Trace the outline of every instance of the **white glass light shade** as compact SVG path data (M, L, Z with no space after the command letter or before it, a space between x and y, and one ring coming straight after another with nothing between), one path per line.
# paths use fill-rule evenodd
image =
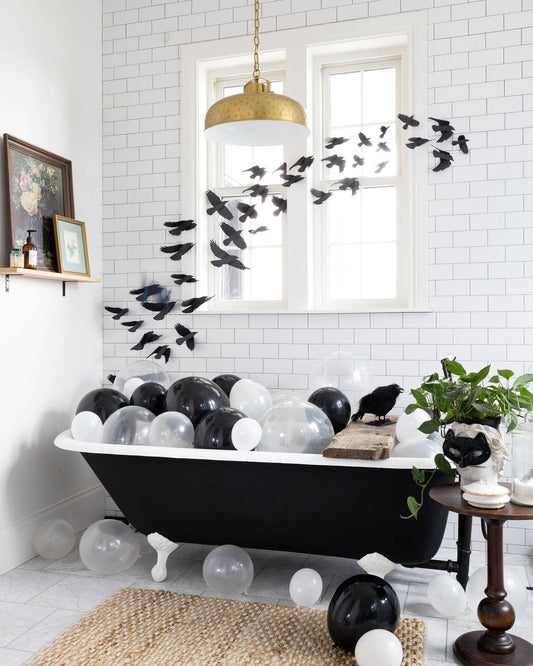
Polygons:
M216 142L233 145L255 146L284 145L299 140L306 139L309 135L310 131L306 126L287 121L273 120L245 120L241 121L228 122L210 127L203 132L207 138Z

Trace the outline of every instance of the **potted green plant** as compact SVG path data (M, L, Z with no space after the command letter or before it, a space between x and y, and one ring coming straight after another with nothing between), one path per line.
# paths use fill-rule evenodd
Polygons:
M445 438L450 425L453 429L455 424L477 425L478 432L481 426L489 426L497 431L502 420L509 432L516 427L520 419L533 409L533 395L527 387L533 380L533 374L514 375L513 371L507 369L499 370L494 374L490 374L490 364L478 371L468 373L458 361L445 359L442 362L444 376L435 373L424 379L420 387L410 390L414 401L405 410L408 414L420 408L428 413L429 418L418 427L421 432L427 434L438 432ZM406 518L417 517L424 500L424 493L437 469L453 477L455 472L443 454L438 454L435 458L436 469L430 471L413 468L412 472L414 481L422 489L419 500L412 496L408 497L407 502L410 513ZM502 469L505 462L505 452L502 447L502 455L499 464ZM503 438L498 434L503 448Z

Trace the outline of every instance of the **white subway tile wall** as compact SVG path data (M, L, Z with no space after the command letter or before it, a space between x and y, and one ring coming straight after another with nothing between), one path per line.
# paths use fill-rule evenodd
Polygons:
M467 2L440 0L262 0L262 31L277 30L427 9L428 31L429 111L432 116L446 118L470 138L470 155L446 172L429 175L429 289L432 312L375 314L221 314L169 315L163 324L150 320L150 327L171 343L173 356L166 367L173 377L194 373L211 377L225 371L260 380L271 389L293 390L305 396L310 389L310 377L320 358L331 351L343 349L369 360L374 383L398 381L406 390L417 384L421 376L435 370L443 356L455 356L473 367L488 361L523 373L533 367L533 0L479 0ZM103 77L104 297L107 305L129 302L129 290L141 285L144 279L167 283L175 267L158 249L168 238L162 222L188 212L181 207L181 137L181 99L192 93L181 89L180 45L192 42L252 34L253 0L103 0ZM104 316L104 362L106 374L118 370L127 362L143 355L130 349L138 337ZM507 553L533 554L533 525L524 523L506 528ZM198 332L195 352L174 345L174 324L178 321ZM452 520L443 545L453 545L457 527ZM481 549L483 540L477 527L474 534L475 546ZM108 512L117 511L109 498ZM399 406L408 403L407 391Z

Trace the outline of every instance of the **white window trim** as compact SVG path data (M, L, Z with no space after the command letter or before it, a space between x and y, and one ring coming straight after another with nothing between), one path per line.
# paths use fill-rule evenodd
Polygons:
M427 16L425 10L400 14L266 33L261 36L261 65L284 56L286 63L286 91L306 107L309 126L321 127L313 122L312 71L313 59L336 50L340 53L353 51L353 42L357 41L358 50L371 48L373 38L384 35L383 46L406 43L407 105L403 112L415 115L421 121L416 133L423 136L427 129ZM185 45L181 46L182 60L182 209L183 215L198 220L205 206L206 174L199 166L206 149L206 140L199 120L208 107L206 96L207 84L206 63L218 59L225 69L240 63L242 56L250 57L250 72L252 65L252 37L248 36ZM411 227L412 236L403 238L412 268L407 278L411 285L409 302L399 307L380 307L366 306L326 309L310 308L305 280L288 279L287 309L282 312L343 312L428 311L428 252L427 243L428 171L427 151L400 150L401 158L407 162L412 174L412 195L406 203L413 223ZM287 229L289 271L292 260L300 262L300 275L311 277L311 248L295 257L290 257L291 248L300 248L299 240L312 222L313 215L307 188L287 188L288 206L295 210L306 210L307 214L292 217ZM198 234L197 244L181 268L185 272L191 272L199 278L199 284L185 286L182 298L207 293L207 274L199 258L208 256L207 239L204 234ZM303 154L311 154L312 137L307 141L297 142L286 147L286 159L295 161ZM259 306L246 311L271 311ZM316 182L320 182L320 173L314 174ZM224 311L217 308L206 312Z

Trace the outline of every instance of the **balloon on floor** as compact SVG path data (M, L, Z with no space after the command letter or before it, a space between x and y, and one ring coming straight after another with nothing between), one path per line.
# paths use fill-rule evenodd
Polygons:
M451 618L458 617L465 610L467 601L465 590L455 578L449 574L443 573L432 579L428 585L427 592L428 599L433 608L446 617Z
M34 548L39 555L47 559L53 560L61 558L68 554L74 546L75 540L75 535L73 527L66 520L60 519L50 519L40 524L36 529L33 535L32 543Z
M140 548L138 538L132 529L119 520L109 519L103 519L92 524L83 534L80 542L79 551L82 562L89 570L105 575L116 574L127 570L135 563L138 557Z
M211 551L204 560L203 569L203 577L208 586L217 593L229 595L237 595L246 591L252 583L254 572L253 563L248 553L241 548L233 545L222 545Z
M323 582L319 573L311 568L302 568L292 576L289 587L289 594L294 603L299 606L308 607L318 602L321 596L323 588Z

